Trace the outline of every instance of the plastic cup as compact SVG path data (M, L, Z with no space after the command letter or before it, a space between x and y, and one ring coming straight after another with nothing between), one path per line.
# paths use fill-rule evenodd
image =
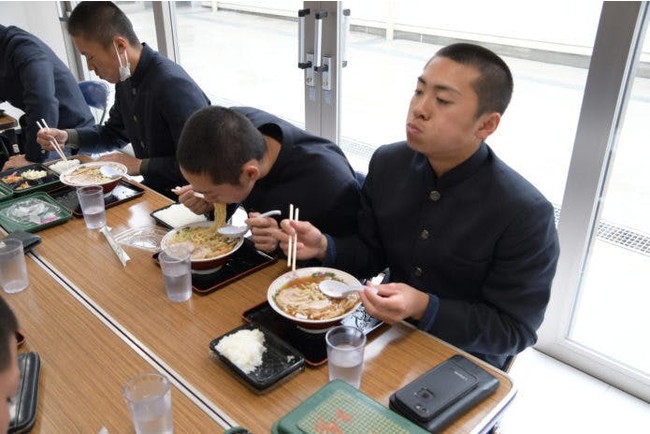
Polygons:
M325 341L326 339L330 382L336 378L344 381L359 389L363 370L363 362L366 337L362 331L354 327L348 326L338 326L329 330L326 334Z
M15 239L5 239L0 242L0 285L6 293L16 293L26 289L29 283L22 241Z
M189 249L184 248L180 246L172 246L160 252L158 259L163 273L165 287L168 300L175 302L183 302L189 300L192 294L191 275L191 262Z
M124 387L123 393L131 411L132 419L137 434L169 434L173 433L173 422L171 402L171 386L169 380L165 377L157 373L144 373L131 378Z
M106 225L106 218L104 197L103 188L100 186L85 186L77 189L77 194L87 229L99 229Z

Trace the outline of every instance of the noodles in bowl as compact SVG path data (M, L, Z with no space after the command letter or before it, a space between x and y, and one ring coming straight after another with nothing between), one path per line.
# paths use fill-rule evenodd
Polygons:
M361 302L359 295L355 293L349 295L345 298L336 299L325 296L320 290L318 285L321 281L329 279L337 280L350 285L360 285L359 281L351 275L338 270L322 267L299 268L294 272L288 272L276 279L270 286L267 293L267 299L272 308L281 315L291 320L304 329L326 329L334 325L355 311L359 306Z
M105 161L95 161L74 166L66 170L60 174L60 181L64 184L74 187L79 187L95 185L102 186L104 194L108 194L116 187L120 180L120 177L107 177L101 171L102 166L109 166L117 170L121 175L127 175L127 167L120 163Z
M183 244L187 245L191 252L191 262L193 270L208 270L217 268L225 262L229 256L239 249L243 243L244 239L240 238L232 239L219 234L216 230L215 224L210 221L192 223L182 226L167 233L161 241L161 249L165 250L168 246Z

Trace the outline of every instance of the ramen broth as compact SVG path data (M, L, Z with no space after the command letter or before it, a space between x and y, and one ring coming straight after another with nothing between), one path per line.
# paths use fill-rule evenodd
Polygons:
M324 280L334 280L341 281L341 279L336 277L333 273L316 273L312 275L295 279L290 281L280 288L274 296L274 300L277 306L284 312L297 319L318 320L326 320L340 316L348 312L354 308L359 301L359 297L357 293L353 293L344 298L336 299L328 297L321 292L317 284Z

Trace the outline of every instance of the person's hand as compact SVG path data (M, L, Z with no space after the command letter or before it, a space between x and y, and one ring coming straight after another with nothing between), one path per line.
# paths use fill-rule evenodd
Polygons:
M325 259L327 248L327 238L322 234L320 230L307 221L299 221L284 219L280 223L281 230L276 231L272 234L279 242L282 250L286 255L288 250L288 237L297 234L297 238L296 259L305 260L315 258L321 261Z
M55 151L55 147L52 143L53 139L57 141L59 145L64 146L68 139L68 135L66 131L53 128L44 128L39 130L37 133L36 139L43 149L53 152Z
M120 152L115 152L113 153L106 154L97 159L100 161L108 161L120 163L126 166L128 175L134 176L136 175L140 175L140 167L142 160L124 153Z
M376 292L367 288L359 292L366 311L368 314L389 324L393 324L406 318L421 319L425 311L429 301L429 296L423 292L403 283L387 283L389 284L376 285L368 284L366 285L377 290Z
M248 219L244 222L251 228L252 238L256 249L264 252L271 253L275 251L278 245L278 241L273 235L280 230L277 221L271 217L259 217L260 213L255 212L251 212Z
M12 156L7 160L3 166L2 171L4 171L19 168L32 164L34 164L26 159L24 154L18 154L13 156Z
M196 214L201 215L209 212L214 209L213 204L203 199L197 198L194 194L193 185L189 184L184 186L175 188L171 191L178 196L180 202Z

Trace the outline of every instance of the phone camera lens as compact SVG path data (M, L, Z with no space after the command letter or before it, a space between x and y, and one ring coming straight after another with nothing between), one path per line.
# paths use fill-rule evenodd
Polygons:
M417 391L415 395L424 400L430 400L433 398L433 394L430 390L426 388L423 388Z

